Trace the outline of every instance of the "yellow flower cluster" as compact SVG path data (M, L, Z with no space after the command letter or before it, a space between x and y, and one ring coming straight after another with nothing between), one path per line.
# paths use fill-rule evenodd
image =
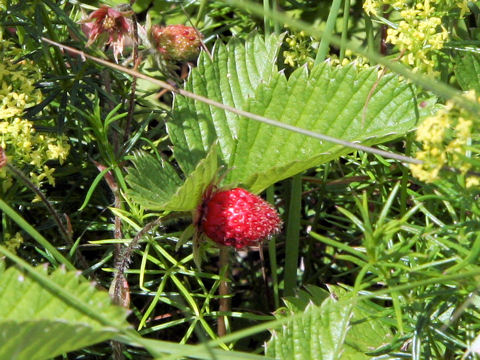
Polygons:
M12 237L10 233L5 233L4 240L5 240L2 244L5 248L11 252L16 253L17 249L23 244L24 240L20 232L18 232Z
M335 55L331 55L329 59L328 60L329 63L335 66L345 66L351 63L353 63L359 68L369 69L371 66L368 59L364 57L354 55L351 50L347 49L345 53L345 57L341 60Z
M285 41L289 48L283 52L284 59L284 63L289 66L295 68L306 64L309 69L313 68L315 53L315 46L318 46L318 43L315 43L314 40L303 31L296 33L292 33L288 35Z
M285 40L285 41L288 46L288 50L283 51L284 63L292 68L296 68L305 65L310 69L313 67L317 49L319 43L314 41L314 39L307 35L304 31L290 34ZM356 66L367 68L370 66L367 58L354 56L351 50L346 49L345 57L341 61L337 56L333 55L327 61L334 66L345 66L350 63L355 62Z
M434 75L436 64L435 59L438 54L438 50L441 50L449 37L448 31L442 24L442 16L448 14L452 14L455 9L459 12L459 17L463 17L469 10L467 5L468 1L464 0L456 1L448 0L366 0L363 6L366 13L370 15L379 16L383 16L383 12L390 12L391 18L395 25L388 29L386 41L396 46L402 55L401 61L412 67L414 71L420 71Z
M40 91L34 87L34 79L39 79L39 75L33 66L25 61L21 63L14 64L11 58L0 64L0 120L8 119L22 114L24 109L34 105L41 101L42 95Z
M412 175L425 182L432 182L438 179L440 171L443 167L448 166L458 169L464 174L468 172L471 168L471 163L466 161L471 143L473 122L473 115L467 111L456 107L450 100L446 106L438 111L434 115L427 118L420 124L417 130L416 137L417 141L422 142L422 150L417 152L416 158L424 162L421 164L414 164L410 165ZM480 183L480 178L473 176L466 178L466 187L478 186ZM465 95L470 99L475 100L475 95L472 91Z
M409 7L424 9L426 13L428 13L434 10L441 16L446 15L455 9L460 10L459 13L461 19L465 14L469 12L468 4L468 0L364 0L363 6L364 10L368 15L380 16L385 12L385 7L389 7L396 10L400 10Z
M69 151L69 146L64 138L44 135L36 132L32 122L22 118L25 109L39 103L42 99L42 93L34 87L34 82L40 80L40 75L33 63L25 61L16 64L13 60L17 50L10 43L3 41L0 45L0 54L4 60L0 65L0 146L5 150L8 161L19 167L28 168L33 182L39 184L45 180L54 185L53 170L46 165L47 161L52 160L65 161ZM0 171L0 191L5 192L12 184L12 180L4 166Z
M444 44L448 39L448 32L441 24L441 18L433 16L423 18L419 15L422 11L418 9L411 9L400 12L403 18L400 22L397 29L387 29L387 41L397 46L400 52L404 54L401 61L411 66L414 71L423 71L427 73L434 73L436 64L434 59L436 55L434 51L442 49Z

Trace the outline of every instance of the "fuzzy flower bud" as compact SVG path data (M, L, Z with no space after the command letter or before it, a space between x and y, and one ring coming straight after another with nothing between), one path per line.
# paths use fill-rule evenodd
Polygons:
M149 32L155 47L160 53L164 55L167 60L182 62L192 61L196 59L199 54L201 45L201 35L192 27L181 25L169 25L165 27L153 25Z

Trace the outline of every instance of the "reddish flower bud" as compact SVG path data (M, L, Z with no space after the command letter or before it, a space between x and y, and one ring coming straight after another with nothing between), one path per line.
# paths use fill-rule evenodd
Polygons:
M165 27L154 25L150 30L151 37L154 45L159 52L164 55L166 59L181 62L192 61L196 59L200 51L201 41L201 35L192 27L181 25L169 25Z

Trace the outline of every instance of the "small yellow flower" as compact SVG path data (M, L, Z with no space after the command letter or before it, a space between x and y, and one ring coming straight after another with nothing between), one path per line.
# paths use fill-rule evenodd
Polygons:
M462 18L471 11L470 10L468 7L468 2L467 0L463 0L463 1L457 3L457 5L460 9L460 18Z
M5 241L2 245L7 248L10 252L16 253L17 249L23 244L24 240L20 232L17 232L12 238L10 234L5 234Z
M363 4L363 8L366 14L369 15L377 16L378 12L377 11L378 2L373 0L365 0Z
M424 182L431 183L439 179L439 174L440 168L437 167L429 169L426 169L423 165L419 164L412 164L409 166L413 176Z
M480 184L480 178L475 176L471 176L466 178L466 188L478 187Z
M51 159L58 159L61 164L65 160L68 155L70 147L67 145L63 143L57 141L57 144L49 143L48 146L47 156Z
M473 122L462 117L460 117L459 116L457 125L455 127L455 131L458 138L463 139L467 139L471 137L471 131L473 124Z
M0 66L0 146L5 149L9 162L18 167L24 168L31 173L32 179L37 185L41 185L42 180L54 185L53 170L45 165L47 161L52 160L64 161L68 155L69 149L66 139L37 133L32 122L22 118L25 109L42 101L42 93L35 87L35 83L41 79L39 69L31 62L26 60L21 63L15 63L10 59L8 54L20 51L7 41L2 41L0 45L0 52L3 56L3 60ZM1 168L0 173L1 180L0 192L4 193L11 188L12 182L10 175Z
M446 105L434 115L426 118L418 128L417 133L417 140L421 142L422 149L417 152L416 158L424 162L421 164L416 164L411 166L412 175L423 181L430 182L438 178L440 170L445 166L453 167L459 170L462 174L466 174L473 166L471 161L466 161L467 158L472 156L472 149L468 147L472 145L472 130L474 122L474 115L463 109L457 107L454 102L448 101ZM470 177L466 180L467 187L474 186L480 178ZM465 97L476 102L477 97L473 92L463 94Z
M426 118L419 126L417 130L417 135L416 139L419 141L424 141L430 143L441 143L444 139L446 129L449 127L449 120L443 111L439 111L436 115Z
M395 26L387 30L387 34L386 41L396 46L399 52L404 54L400 61L411 66L413 71L417 72L421 71L433 75L437 75L436 66L436 58L438 51L442 49L449 38L448 32L442 24L442 18L447 14L458 8L464 9L461 13L461 17L465 16L467 5L467 1L463 0L461 4L457 4L453 1L418 0L413 1L391 0L366 0L364 3L364 10L369 14L379 15L376 13L381 11L380 15L387 13L393 9L397 10L400 18Z

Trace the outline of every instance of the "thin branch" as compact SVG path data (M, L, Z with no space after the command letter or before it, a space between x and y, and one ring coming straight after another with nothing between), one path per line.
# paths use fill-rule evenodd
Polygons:
M123 139L125 143L128 139L130 134L130 127L133 120L134 111L135 105L135 101L137 81L137 77L135 75L132 79L131 87L131 91L129 99L128 113L124 131L124 135ZM134 70L137 70L140 63L140 59L138 57L138 42L139 44L137 17L134 11L131 17L133 25L133 58ZM130 1L131 6L136 1Z

